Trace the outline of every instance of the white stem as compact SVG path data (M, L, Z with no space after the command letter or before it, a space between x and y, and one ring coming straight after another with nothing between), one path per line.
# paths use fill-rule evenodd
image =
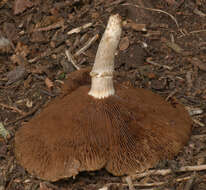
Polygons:
M117 14L110 16L110 17L105 31L99 45L95 59L95 62L91 72L90 73L91 78L92 76L92 81L91 88L88 94L98 99L105 98L115 94L115 91L113 85L113 81L114 61L115 53L120 40L121 32L122 28L121 24L121 20L120 16Z

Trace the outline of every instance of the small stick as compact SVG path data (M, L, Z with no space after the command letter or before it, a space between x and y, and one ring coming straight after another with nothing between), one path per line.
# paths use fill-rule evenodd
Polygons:
M138 5L134 5L129 3L121 4L124 6L133 6L137 8L143 9L151 11L163 13L169 16L175 23L178 29L179 29L179 25L177 21L174 16L162 10L158 9L143 7L142 7Z
M176 89L170 93L166 98L165 100L167 101L171 98L177 93L177 89Z
M100 190L108 190L108 186L104 186L104 187L97 189Z
M188 111L190 116L198 115L203 113L203 110L199 108L191 107L187 106L185 107L187 111Z
M198 166L185 166L181 167L178 169L174 171L170 169L163 169L157 170L153 169L155 170L150 170L146 172L141 173L137 173L137 174L130 176L133 178L131 179L136 179L152 175L160 175L164 176L172 173L175 172L179 173L180 172L199 171L206 170L206 165L200 165ZM206 137L206 135L203 136ZM194 135L197 136L199 135Z
M62 20L58 22L53 24L46 27L34 29L33 32L36 32L39 31L37 32L42 31L47 31L62 27L64 27L64 20Z
M132 180L130 176L127 176L125 179L125 180L127 183L129 187L129 190L135 190L134 186L132 182Z
M196 177L195 172L194 175L191 176L191 179L188 180L185 186L184 190L191 190L192 187L195 179Z
M80 55L89 48L92 44L93 43L99 38L99 35L97 34L94 36L86 42L86 44L75 53L74 56L71 54L70 50L66 50L65 53L69 62L71 62L74 67L78 70L80 70L80 67L78 66L74 57L76 57Z
M28 61L29 63L33 63L41 59L49 56L53 53L57 53L61 51L65 48L64 45L62 45L53 50L49 49L42 53L36 57L29 60Z
M166 184L169 182L154 182L152 183L134 183L132 184L134 188L135 187L148 187L161 186ZM174 182L180 182L190 180L194 177L192 176L189 176L185 177L174 179ZM120 183L109 183L105 185L107 187L113 185L119 185L126 186L130 186L130 184Z
M206 138L206 134L202 134L200 135L194 135L190 138L195 139L205 139Z
M205 127L205 124L199 121L198 119L192 118L193 122L201 127Z
M192 34L201 33L202 32L206 32L206 30L196 30L194 31L189 32L185 35L181 35L178 37L176 38L180 38L191 35Z
M87 23L79 27L75 28L71 30L66 34L70 35L76 33L76 34L79 33L84 29L88 28L92 26L92 23Z
M75 60L73 55L71 54L70 50L66 50L65 53L69 62L71 62L74 67L78 70L80 70L80 68L81 67L77 66L76 60Z
M49 49L43 52L39 55L38 56L33 58L27 61L30 63L33 63L41 59L42 58L49 56L52 54L52 51Z
M0 103L0 106L4 108L10 109L15 112L17 112L22 115L23 115L26 113L16 107L7 105L3 103Z
M160 64L153 61L151 57L148 57L146 60L147 62L155 66L162 67L169 70L173 70L173 68L169 66L163 65Z
M78 56L87 50L99 37L99 35L97 34L94 36L86 42L86 44L75 53L74 56L77 57Z
M29 116L35 113L44 103L42 103L36 106L30 111L26 113L26 114L19 117L13 121L11 121L7 123L4 124L7 126L13 124L23 119L24 119Z

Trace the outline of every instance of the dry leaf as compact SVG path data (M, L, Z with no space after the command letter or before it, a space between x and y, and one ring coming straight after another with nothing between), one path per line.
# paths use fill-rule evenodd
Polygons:
M30 52L30 51L27 45L22 44L24 43L18 42L15 50L16 54L20 54L24 59Z
M122 38L119 44L119 49L122 51L126 50L129 46L130 43L128 37L123 37L125 38Z
M64 19L55 15L50 15L52 16L46 16L42 18L40 22L38 22L35 26L35 30L39 28L46 27L50 25L54 24L62 20L64 20Z
M17 55L15 54L10 57L10 58L13 63L18 63L18 65L21 65L25 63L25 59L20 55Z
M9 85L21 79L25 76L26 72L26 70L24 66L22 65L18 66L13 70L11 71L7 74L8 82L5 84L8 85Z
M20 13L21 13L28 8L29 8L33 6L33 3L31 1L27 0L15 0L13 8L15 16L16 15Z
M30 39L31 42L47 42L48 40L47 36L46 36L40 31L38 32L33 32Z
M194 65L196 65L200 70L205 71L206 71L206 63L204 63L197 58L193 57L195 58L188 58L188 61Z
M3 32L7 38L11 41L16 41L18 37L19 34L18 33L17 28L15 24L15 23L4 22L3 25L1 24L1 28L3 26Z
M46 86L50 89L54 86L52 81L47 77L45 80L45 82Z
M17 54L12 55L10 58L13 63L18 63L20 65L25 63L26 62L26 58L27 56L30 52L30 51L27 45L22 44L24 43L18 42L16 47L15 49L15 53Z
M11 49L11 45L10 41L6 38L2 37L0 37L0 53L9 53Z

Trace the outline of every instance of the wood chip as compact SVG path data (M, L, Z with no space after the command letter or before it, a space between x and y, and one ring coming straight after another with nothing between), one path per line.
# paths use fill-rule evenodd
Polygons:
M62 27L63 29L64 27L64 21L62 18L61 20L46 27L38 28L34 29L33 32L46 31L48 31Z
M8 139L10 137L10 133L9 132L4 126L2 122L0 122L0 134L4 139Z
M84 29L88 28L92 26L92 23L87 23L79 27L75 28L71 30L66 34L70 35L76 33L76 34L79 33Z
M184 108L186 108L190 116L198 115L203 113L203 110L199 108L196 108L187 106Z
M206 14L201 11L196 7L193 11L193 12L201 17L206 17Z
M14 12L15 15L19 14L26 10L28 8L32 7L33 5L33 3L31 1L27 0L15 0L13 8Z
M177 44L173 42L171 42L169 41L164 39L163 41L164 41L167 46L177 53L179 53L180 54L184 52L184 49L182 48Z
M123 23L123 27L128 28L130 28L134 30L135 31L140 31L138 32L147 31L146 26L146 24L141 24L134 22L131 20L125 20Z
M47 77L46 76L45 82L46 86L50 89L54 86L53 82Z
M200 70L205 71L206 71L206 63L204 63L197 58L195 57L191 58L188 58L188 61L192 64L198 67Z
M119 45L119 47L120 51L124 51L124 50L128 49L128 48L130 44L128 37L125 37L121 39Z

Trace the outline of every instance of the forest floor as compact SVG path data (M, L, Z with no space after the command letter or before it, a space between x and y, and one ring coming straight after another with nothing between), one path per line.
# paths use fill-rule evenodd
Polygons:
M38 0L34 1L24 0L1 0L0 5L0 126L1 130L0 143L0 190L95 190L105 187L105 189L128 189L128 185L122 177L115 177L103 170L94 172L82 172L74 179L67 179L52 183L38 179L26 172L17 162L14 155L14 135L23 122L29 121L37 112L41 111L42 106L60 94L60 87L67 75L77 69L65 56L65 50L69 50L74 57L77 67L82 68L92 66L100 39L103 33L109 16L114 13L119 13L123 20L123 31L115 62L115 79L120 82L129 82L136 87L149 89L159 94L165 98L173 97L183 104L189 111L193 120L193 130L191 138L187 145L173 160L167 160L158 164L154 169L170 169L170 173L158 175L134 176L133 184L135 189L160 190L206 190L206 184L206 59L206 0L149 0L145 1L125 0L70 0L66 1L48 0ZM184 166L194 166L188 171L184 171ZM81 27L79 33L72 30L78 27Z

